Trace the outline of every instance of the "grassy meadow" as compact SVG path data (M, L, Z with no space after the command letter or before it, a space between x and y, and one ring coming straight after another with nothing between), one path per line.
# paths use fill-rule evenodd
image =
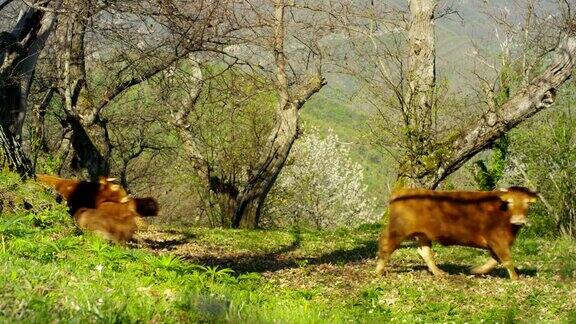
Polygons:
M411 243L407 242L393 255L390 275L380 278L374 276L376 241L381 225L365 225L353 230L314 231L306 230L240 230L149 226L138 233L139 242L126 246L112 245L96 236L79 233L63 206L54 202L50 192L32 183L21 185L14 178L3 173L0 179L4 207L0 223L0 322L42 323L49 322L243 322L247 323L424 322L576 322L576 243L565 239L546 240L521 233L513 252L522 280L512 282L503 268L497 268L489 276L475 277L468 274L468 267L486 261L487 252L461 247L435 248L438 264L451 275L438 280L429 273Z

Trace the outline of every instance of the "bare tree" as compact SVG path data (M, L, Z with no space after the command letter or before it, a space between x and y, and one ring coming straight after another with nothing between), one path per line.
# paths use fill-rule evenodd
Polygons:
M198 175L209 190L219 195L222 208L231 226L252 228L258 226L262 206L270 189L284 165L292 146L299 133L299 122L300 110L307 100L324 86L325 82L318 64L314 71L307 72L307 67L295 63L296 57L291 63L287 57L287 26L286 11L297 6L290 6L282 0L277 0L271 5L265 3L261 4L264 9L259 11L248 1L245 17L252 20L246 22L246 27L238 36L245 46L251 45L260 48L253 56L262 58L271 57L270 70L265 66L258 68L256 63L245 62L250 69L257 68L256 74L262 77L270 77L273 91L278 97L275 109L275 121L268 133L264 145L260 148L255 162L246 170L242 181L231 181L214 172L214 167L203 153L191 131L194 126L189 123L189 116L194 111L206 82L199 66L195 67L192 76L195 85L189 93L187 102L174 114L173 123L177 128L185 147L186 152ZM304 48L312 56L320 56L319 52L315 47L315 42L301 41L306 44Z
M115 3L78 0L68 0L65 4L66 10L56 33L57 37L52 43L52 55L50 64L54 64L57 75L48 88L55 89L62 102L64 116L60 120L64 132L57 153L66 161L71 162L72 169L85 170L92 179L110 173L113 146L111 142L109 125L104 113L108 107L129 91L145 83L192 52L204 50L219 42L214 31L222 25L214 20L220 1L209 4L204 1L193 3L178 0L168 1L128 1ZM69 151L73 153L72 158L65 159ZM206 12L212 12L211 17L205 17Z
M27 100L29 95L31 83L33 79L38 57L54 27L61 1L40 0L27 3L22 9L12 30L0 33L0 144L7 159L9 166L25 177L32 175L32 166L30 160L21 150L22 129L27 111ZM0 10L4 10L12 1L6 0L1 3Z
M488 104L483 114L467 121L447 122L449 116L438 116L447 103L447 94L436 81L435 20L453 11L449 8L438 8L437 0L410 0L407 13L401 8L389 9L396 17L385 24L357 24L352 33L370 41L373 57L366 58L374 69L361 71L360 79L367 84L366 88L380 100L370 99L379 109L385 125L391 127L396 135L401 134L401 139L395 143L400 149L398 186L417 186L435 188L449 175L460 168L466 161L485 149L511 129L540 111L549 107L554 103L559 87L571 77L576 61L576 35L573 26L574 18L567 9L564 15L555 17L561 28L554 29L563 36L552 50L553 57L546 68L538 69L539 64L528 61L528 57L523 57L523 71L526 81L511 93L508 100L496 103L492 100L487 100ZM535 58L541 63L547 58L548 49ZM373 17L365 15L362 21L374 21ZM399 123L402 127L394 127L393 123ZM380 14L387 14L386 10L381 10ZM407 56L401 54L407 50ZM393 106L398 110L389 110ZM533 26L535 21L528 22Z

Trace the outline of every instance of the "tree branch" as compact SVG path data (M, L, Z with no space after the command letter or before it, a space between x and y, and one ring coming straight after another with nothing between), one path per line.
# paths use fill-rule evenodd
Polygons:
M178 55L167 61L146 71L142 74L129 80L120 83L106 93L103 99L96 105L96 109L94 115L95 117L99 115L102 109L113 100L124 92L132 87L141 83L149 79L167 68L177 61L189 54L189 52L185 52L185 54Z
M320 74L316 74L308 77L305 83L298 85L294 91L293 99L292 100L297 109L300 109L305 102L314 94L321 90L322 86L326 85L326 80Z
M533 80L502 106L502 111L500 116L490 112L477 122L461 132L462 135L447 143L451 148L451 153L441 159L441 165L434 179L433 187L473 156L484 149L508 131L538 112L550 106L554 103L556 95L556 89L572 76L573 70L576 64L576 36L566 36L556 50L556 57L545 71Z

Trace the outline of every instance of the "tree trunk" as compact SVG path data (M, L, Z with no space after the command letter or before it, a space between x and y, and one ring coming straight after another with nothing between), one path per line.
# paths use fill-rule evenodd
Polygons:
M285 22L284 18L285 8L285 0L276 0L274 14L274 55L276 66L276 85L279 96L279 102L277 108L277 116L276 123L269 137L265 148L262 152L254 171L250 174L247 182L240 192L237 205L232 222L232 227L253 228L258 227L262 206L266 197L284 165L294 142L298 136L299 128L299 110L308 99L322 88L326 83L320 72L309 77L306 83L300 84L296 88L290 89L286 71L287 62L284 51L285 33Z
M402 105L406 129L405 139L406 145L406 153L399 173L398 186L415 187L425 186L426 180L423 176L428 167L421 157L429 155L432 150L434 138L432 114L434 107L434 97L436 85L435 50L434 12L438 4L436 0L410 0L410 18L408 32L408 46L409 54L408 61L407 86Z
M24 154L21 148L21 133L27 110L27 101L37 61L39 54L52 30L56 20L56 12L60 8L61 1L44 0L35 2L37 6L46 7L53 4L56 11L45 11L29 7L21 15L12 32L4 32L0 34L0 105L1 143L4 154L8 159L9 166L16 171L23 177L27 177L33 173L33 167L30 161Z
M404 105L408 115L408 135L413 145L413 149L426 150L432 139L432 112L434 104L434 94L436 85L435 50L434 12L437 6L437 0L410 0L411 19L408 32L408 43L409 49L407 82L408 88L405 94Z
M277 124L269 139L269 143L262 156L262 160L258 164L258 168L253 173L239 195L237 207L234 213L232 227L253 228L257 227L259 221L261 209L267 195L284 165L292 146L298 135L299 119L298 109L294 105L290 105L286 109L282 109L278 118Z
M95 145L94 138L102 137L106 138L106 136L96 136L87 132L90 129L81 124L79 120L75 118L68 118L67 121L72 131L71 141L71 145L74 150L74 154L71 166L73 170L79 170L83 169L87 170L90 179L96 181L101 176L109 176L110 168L108 156L103 156L100 149ZM104 147L109 147L108 143L104 142L100 145ZM109 148L108 150L102 150L105 152L109 152Z

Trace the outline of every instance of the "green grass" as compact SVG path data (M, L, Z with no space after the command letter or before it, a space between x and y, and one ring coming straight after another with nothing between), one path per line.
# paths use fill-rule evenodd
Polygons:
M576 315L576 242L565 239L549 240L525 237L522 232L513 252L522 279L517 282L509 281L505 269L499 268L487 276L475 277L468 275L468 267L486 261L486 252L462 247L435 247L438 265L451 275L438 280L428 273L411 243L407 242L392 257L390 275L378 279L373 273L379 225L366 225L354 230L315 231L305 230L270 231L231 230L198 228L162 228L154 226L139 234L140 243L127 246L111 245L97 237L77 232L63 206L54 203L50 195L33 185L12 185L11 190L35 195L36 199L25 209L23 201L11 203L12 209L0 215L0 322L211 322L287 323L382 322L516 322L574 322ZM8 181L0 178L0 190L6 191Z

